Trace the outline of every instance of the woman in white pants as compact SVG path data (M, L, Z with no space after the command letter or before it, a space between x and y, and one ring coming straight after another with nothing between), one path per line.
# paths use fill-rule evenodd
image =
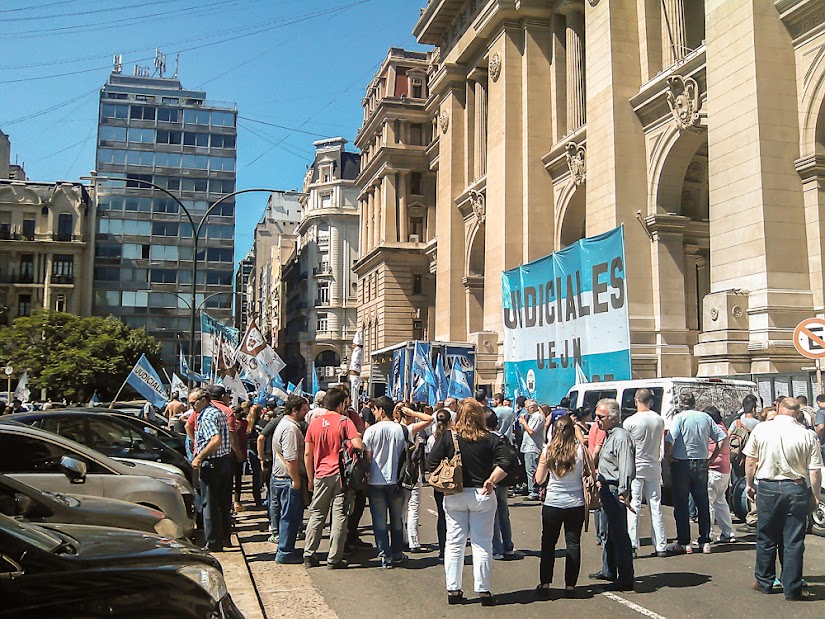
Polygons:
M730 448L729 441L725 440L716 458L709 463L708 480L708 493L711 529L710 536L712 541L714 536L713 531L714 519L719 526L721 533L717 541L722 542L735 542L731 513L726 496L731 474ZM720 413L716 407L711 406L703 409L723 431L728 432ZM711 453L715 448L715 443L710 439L709 446Z
M405 498L406 528L408 548L410 552L416 553L421 551L420 541L418 537L420 501L420 495L422 484L421 475L416 485L412 490L404 490ZM400 403L396 407L396 420L408 428L409 440L422 449L418 452L422 453L426 439L421 433L432 424L433 416L425 412L419 412Z
M440 435L428 457L428 468L433 471L443 459L454 457L456 443L462 460L463 492L444 497L447 528L445 559L446 584L449 604L461 603L463 598L462 583L466 539L470 536L473 559L474 587L484 606L494 605L495 601L490 591L490 580L492 561L492 538L496 507L495 484L503 480L516 464L510 452L499 436L486 430L484 408L476 401L467 397L459 405L454 429Z

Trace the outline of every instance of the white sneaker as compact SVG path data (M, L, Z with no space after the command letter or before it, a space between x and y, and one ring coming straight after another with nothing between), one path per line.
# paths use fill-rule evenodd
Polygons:
M711 554L712 552L711 544L710 543L706 543L702 545L702 550L703 554Z
M735 543L736 539L734 535L727 536L723 534L719 536L718 541L720 543Z

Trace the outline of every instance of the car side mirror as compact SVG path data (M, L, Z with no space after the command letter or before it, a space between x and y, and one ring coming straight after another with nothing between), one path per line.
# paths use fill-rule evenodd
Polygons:
M87 467L85 463L75 458L68 456L63 456L60 461L60 467L61 469L72 484L81 484L85 482L87 471Z

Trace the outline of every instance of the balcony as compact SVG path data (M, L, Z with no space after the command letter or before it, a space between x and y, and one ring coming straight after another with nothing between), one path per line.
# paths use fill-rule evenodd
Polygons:
M313 268L313 276L318 277L329 277L333 275L332 270L330 265L326 264Z

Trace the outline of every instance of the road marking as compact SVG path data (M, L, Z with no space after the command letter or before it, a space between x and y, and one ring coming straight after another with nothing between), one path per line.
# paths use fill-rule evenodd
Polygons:
M611 592L603 592L600 594L624 606L652 619L666 619L665 617L654 612L639 605L629 601Z

